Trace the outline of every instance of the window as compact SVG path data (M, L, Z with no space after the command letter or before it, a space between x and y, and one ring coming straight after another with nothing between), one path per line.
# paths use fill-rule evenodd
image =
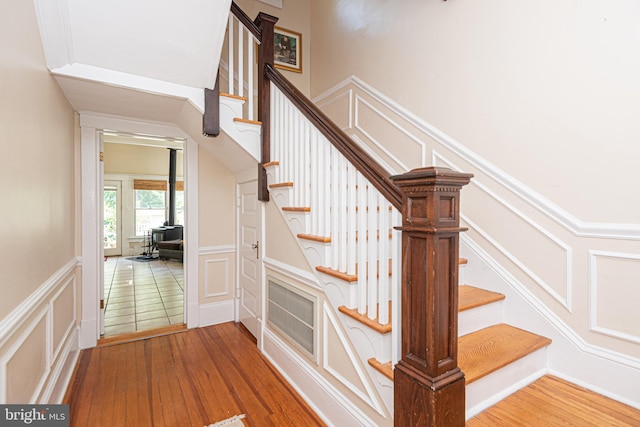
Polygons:
M169 194L167 181L161 180L148 180L134 179L135 201L135 232L136 236L144 236L148 230L162 226L167 219L167 211L169 204ZM175 224L184 225L184 181L176 181L175 206Z
M135 230L136 236L144 236L150 229L162 226L166 219L166 193L167 185L166 181L154 180L138 180L134 180L135 200Z
M165 192L157 190L135 190L136 204L135 225L137 236L143 236L148 230L162 226L165 221Z

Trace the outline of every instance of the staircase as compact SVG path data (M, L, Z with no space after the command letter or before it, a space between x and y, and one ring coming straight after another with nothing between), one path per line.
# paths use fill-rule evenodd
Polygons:
M400 324L401 233L393 228L402 224L397 198L388 189L388 177L382 183L371 176L388 176L369 156L353 144L344 147L331 136L340 131L317 111L312 109L278 72L267 66L264 71L271 81L268 94L269 124L262 130L268 129L267 160L259 142L247 142L244 146L263 167L266 173L266 188L316 274L328 301L337 312L363 364L368 365L378 391L390 411L394 408L394 367L401 357ZM503 305L508 303L502 294L460 283L458 287L458 319L457 364L464 373L466 418L470 418L502 399L546 374L546 349L551 343L550 339L502 322ZM231 58L227 80L232 93L234 85L241 92L221 96L221 127L232 121L238 132L249 131L255 133L259 122L252 121L256 104L248 103L254 90L251 78L246 89L241 76L235 80ZM244 16L239 23L230 18L230 28L239 27L237 39L243 40L242 26L249 20ZM460 258L458 276L463 277L466 260ZM244 64L256 64L252 49ZM246 38L256 37L256 29L246 30ZM242 47L233 55L241 57Z

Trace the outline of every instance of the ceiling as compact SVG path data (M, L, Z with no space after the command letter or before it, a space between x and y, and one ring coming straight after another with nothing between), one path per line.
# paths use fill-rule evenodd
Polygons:
M163 0L34 0L47 65L75 111L96 113L148 122L172 124L180 128L224 164L233 172L238 172L255 166L255 160L223 133L219 138L207 138L202 135L202 113L204 109L204 87L212 88L217 72L229 14L231 0L193 0L185 1Z
M212 86L217 68L226 24L230 8L230 0L190 0L186 2L165 0L35 0L37 14L48 67L53 70L72 64L81 64L191 87L203 88Z

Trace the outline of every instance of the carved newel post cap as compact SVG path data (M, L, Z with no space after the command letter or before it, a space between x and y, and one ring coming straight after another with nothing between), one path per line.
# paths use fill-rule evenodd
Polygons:
M474 174L458 172L448 168L431 166L429 167L417 168L403 174L395 175L390 177L396 185L401 187L406 186L412 186L418 183L425 184L435 184L461 186L467 185Z

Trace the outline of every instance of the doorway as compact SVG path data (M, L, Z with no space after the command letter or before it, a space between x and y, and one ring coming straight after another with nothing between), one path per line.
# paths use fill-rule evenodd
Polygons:
M239 247L238 251L239 259L239 288L240 292L239 305L239 320L254 337L258 338L259 329L258 318L262 317L262 306L261 271L260 260L262 255L261 240L258 227L260 214L257 193L257 180L238 183L238 196L239 200L238 215L238 239Z
M144 335L145 331L184 325L184 271L183 267L185 216L183 141L173 138L146 135L128 134L110 131L102 133L103 161L103 194L104 250L103 281L101 290L104 312L102 319L102 336L109 339L126 334Z

